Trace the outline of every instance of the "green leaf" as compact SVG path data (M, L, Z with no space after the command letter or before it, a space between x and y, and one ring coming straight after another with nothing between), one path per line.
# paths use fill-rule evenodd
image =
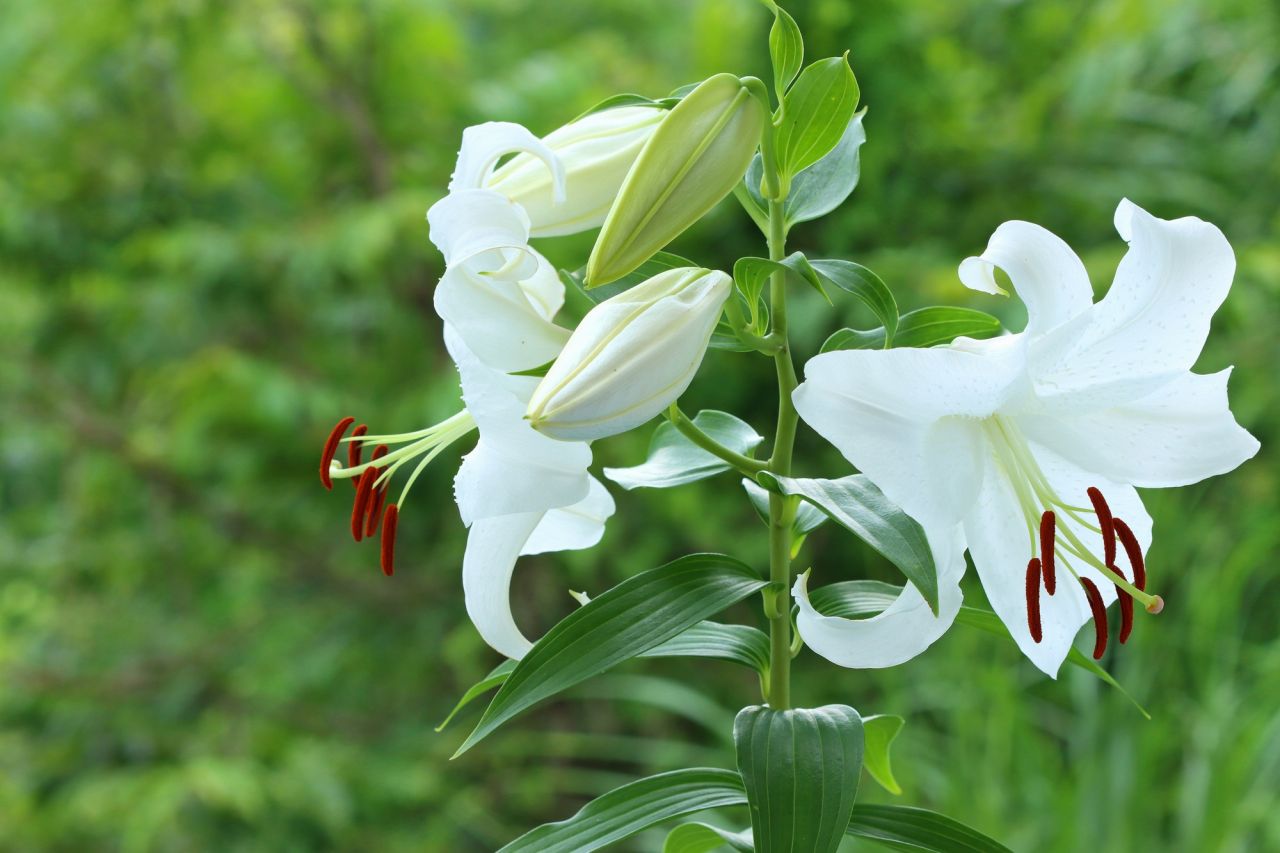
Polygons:
M597 103L576 117L574 122L589 115L610 109L629 106L647 106L664 109L669 109L675 106L683 96L674 94L666 98L655 100L642 95L630 93L624 93L611 96Z
M859 805L853 811L852 819L848 825L847 834L876 841L894 849L912 851L922 850L943 853L1011 853L1008 848L985 835L949 817L919 808L888 805Z
M561 270L559 275L564 282L574 288L593 305L612 297L654 276L672 269L700 266L691 260L669 252L659 251L630 273L609 284L587 290L585 283L585 266L573 272Z
M1012 640L1012 636L1003 622L995 613L989 610L966 605L962 606L957 616L957 622L999 636ZM1068 653L1066 661L1071 664L1089 672L1124 695L1146 719L1151 720L1151 714L1105 669L1074 647Z
M906 721L901 717L894 715L876 715L863 718L865 748L863 765L870 775L886 790L894 794L901 794L902 790L893 775L890 759L890 747Z
M458 713L478 697L503 684L515 667L517 661L511 660L505 660L492 670L485 678L478 682L467 690L442 722L435 729L436 733L443 731Z
M726 845L740 853L754 853L750 829L735 833L705 823L693 822L678 826L669 833L663 847L663 853L708 853Z
M803 39L800 29L792 16L776 4L772 4L775 18L769 33L769 47L773 67L775 91L780 99L803 65Z
M860 149L866 140L863 118L866 112L865 107L851 118L836 146L820 160L794 177L784 204L784 213L788 228L795 224L820 218L838 207L852 192L860 179ZM751 168L759 168L754 159L748 171L747 181L751 180ZM755 179L757 187L762 176L758 174Z
M980 311L965 308L937 306L920 309L902 315L892 336L891 345L902 347L927 347L948 343L961 336L985 340L999 334L1001 329L999 319ZM870 330L841 329L831 335L822 346L821 352L852 349L878 349L886 347L886 330L882 327Z
M892 341L899 322L898 307L892 293L879 276L864 266L850 261L837 259L812 260L811 266L824 280L860 299L875 315L883 325L887 338Z
M640 465L626 468L604 468L604 475L624 489L649 488L668 488L701 480L729 470L729 465L709 452L695 445L670 422L663 422L656 429L650 443L646 461ZM764 440L750 425L730 414L714 410L703 410L693 418L693 424L724 446L740 454L748 454Z
M779 170L785 175L794 176L818 161L834 148L843 135L856 108L859 97L859 87L845 56L819 60L803 70L784 100L782 122L777 131L777 157Z
M692 768L663 773L630 783L598 797L567 820L541 825L501 848L500 853L589 853L669 819L711 809L745 804L746 799L739 775L727 770L708 768Z
M801 501L792 525L793 535L798 537L806 535L827 521L829 516L812 504ZM742 484L748 495L749 500L763 522L769 523L769 492L752 480L744 478Z
M751 706L740 711L733 726L738 765L749 800L755 848L762 853L783 851L811 851L815 853L834 853L848 826L857 791L863 750L862 722L855 710L845 705L830 705L815 709L775 710L766 706Z
M758 257L743 257L734 263L733 279L750 305L759 302L764 291L764 286L775 271L781 271L788 275L795 275L819 292L830 301L826 294L821 275L801 252L795 252L779 261Z
M638 656L646 658L669 657L707 657L738 663L751 668L762 674L768 671L770 659L770 648L768 635L753 627L741 625L702 621Z
M835 521L856 535L893 563L917 588L935 614L938 610L938 591L936 569L931 551L923 530L918 523L885 497L882 492L863 475L853 475L836 480L816 479L799 479L780 477L765 472L757 476L762 485L785 494L798 496L815 505Z
M455 756L461 755L509 719L543 699L651 649L767 585L747 564L726 555L699 554L684 557L630 578L566 616L543 636L517 665Z

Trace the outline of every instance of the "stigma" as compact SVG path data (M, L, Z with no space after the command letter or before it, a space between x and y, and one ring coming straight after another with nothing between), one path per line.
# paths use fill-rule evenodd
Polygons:
M350 533L357 543L380 533L380 562L383 573L388 576L394 575L395 539L399 516L415 481L428 464L446 448L475 429L476 423L465 409L440 423L410 433L370 435L366 424L359 424L346 435L356 418L346 416L334 426L324 443L320 463L320 479L325 488L331 490L334 479L352 479L355 489L350 519ZM395 502L387 502L393 477L410 462L414 462ZM347 444L345 465L336 460L338 448ZM369 444L375 445L368 461L363 461L363 448Z

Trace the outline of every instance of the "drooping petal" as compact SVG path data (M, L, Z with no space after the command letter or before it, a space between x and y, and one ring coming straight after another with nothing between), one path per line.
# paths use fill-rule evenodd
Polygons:
M519 283L477 274L464 264L447 269L435 292L434 303L438 314L453 328L469 350L487 365L501 371L523 371L543 365L556 358L571 333L550 321L550 317L563 299L563 285L544 258L538 257L538 273L527 282Z
M455 497L465 525L487 517L570 506L588 495L590 479L587 472L593 454L584 442L558 442L535 431L524 418L527 400L538 380L532 377L510 376L487 366L470 351L450 327L445 328L446 344L459 370L465 405L478 426L480 437L474 450L466 456L455 480Z
M830 661L844 667L868 669L898 665L922 653L951 626L961 606L962 596L959 584L965 569L963 543L958 525L947 530L927 533L938 569L939 611L936 616L913 584L907 583L898 598L880 614L866 619L851 619L820 614L810 603L807 588L808 572L796 579L793 591L798 608L797 629L807 645L815 652Z
M527 512L486 518L474 522L469 532L463 563L463 585L467 613L485 642L500 653L512 659L520 659L532 645L516 624L510 605L510 582L518 555L543 517L542 512Z
M1022 357L1016 336L981 343L989 345L983 354L947 348L836 351L817 356L805 365L805 379L792 396L800 416L865 474L891 499L927 527L952 525L961 518L979 484L981 473L981 432L976 419L992 414L1011 395Z
M527 246L530 224L524 210L498 193L488 190L461 190L445 196L428 210L429 236L444 257L448 269L466 264L471 271L511 280L519 280L533 275L537 269L537 258Z
M1106 297L1091 309L1085 325L1056 335L1035 366L1037 388L1043 397L1069 397L1065 405L1087 405L1091 395L1110 404L1139 389L1134 381L1149 377L1158 383L1190 369L1198 358L1208 334L1211 318L1226 297L1235 272L1234 252L1219 228L1192 216L1167 222L1124 200L1116 212L1117 227L1131 244Z
M531 555L555 551L580 550L592 547L601 539L607 519L612 516L616 508L615 502L605 486L596 477L589 477L589 492L584 499L570 506L549 510L522 549L521 555Z
M1054 415L1020 419L1024 433L1081 467L1117 481L1148 488L1182 486L1232 470L1257 453L1260 442L1237 423L1229 408L1227 384L1231 369L1210 375L1185 373L1148 395L1111 408L1070 417Z
M1043 638L1039 644L1032 639L1027 617L1026 572L1037 530L1029 524L1005 469L991 457L977 497L963 524L970 553L991 605L1012 634L1020 649L1038 668L1055 678L1080 628L1091 619L1091 611L1084 592L1070 570L1094 581L1108 605L1116 598L1113 584L1088 564L1059 548L1056 591L1053 597L1042 591L1039 599ZM1100 488L1115 515L1124 519L1134 531L1145 552L1151 541L1151 521L1133 487L1115 483L1087 472L1036 444L1029 446L1051 490L1069 504L1089 506L1087 491L1091 485ZM1104 553L1099 534L1087 529L1063 511L1057 514L1059 542L1066 541L1067 530L1097 557Z
M510 153L524 152L541 160L552 175L554 186L553 195L556 202L563 200L565 179L563 169L558 157L542 141L521 125L509 122L489 122L465 128L456 166L449 185L450 193L462 190L478 189L484 185L501 157Z
M1059 325L1088 309L1092 303L1093 292L1083 263L1064 241L1043 227L1024 221L1009 221L997 227L982 255L965 259L959 267L959 276L965 286L985 293L1002 294L1006 292L995 282L994 271L998 267L1007 274L1027 309L1028 317L1027 332L1034 335Z

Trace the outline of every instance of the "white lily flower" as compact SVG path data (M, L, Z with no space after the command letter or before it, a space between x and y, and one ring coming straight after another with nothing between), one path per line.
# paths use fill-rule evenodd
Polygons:
M1195 218L1162 221L1126 200L1116 210L1115 225L1130 247L1105 298L1095 304L1083 264L1062 240L1035 224L1011 221L999 227L982 256L964 261L959 274L967 287L1000 293L992 271L1003 268L1027 307L1029 318L1025 331L984 342L961 338L945 348L836 351L811 359L793 399L802 417L928 531L945 531L959 523L988 598L1026 655L1042 670L1054 677L1082 624L1095 619L1097 657L1106 645L1106 606L1121 597L1124 641L1131 627L1134 598L1155 613L1163 602L1146 591L1145 552L1151 540L1151 522L1134 487L1173 487L1232 470L1258 452L1259 444L1231 415L1226 390L1230 369L1206 376L1190 372L1207 338L1211 317L1228 293L1235 266L1233 251L1217 227Z
M666 110L652 106L627 106L598 111L562 126L540 140L564 164L564 199L557 202L553 177L539 157L531 153L521 153L489 175L484 185L522 206L531 221L531 235L537 237L571 234L598 227L603 223L621 186L637 156L666 114Z
M528 218L522 208L494 191L477 188L504 154L521 149L542 158L557 187L563 187L563 174L556 156L519 125L493 123L467 129L449 194L428 212L432 237L446 258L446 272L436 292L436 308L445 321L445 344L459 371L465 409L442 423L412 433L367 436L362 424L346 439L342 438L354 419L343 419L329 436L321 463L321 480L329 487L332 479L357 479L351 530L357 541L381 529L383 571L393 573L395 533L400 513L416 478L445 447L478 429L476 448L465 457L455 481L455 496L464 524L471 528L462 571L467 610L482 637L499 652L518 659L531 645L515 625L509 602L509 582L519 555L589 547L599 540L615 505L603 486L587 473L593 455L585 442L559 442L535 432L522 416L538 379L508 374L544 363L558 354L569 333L552 322L564 299L564 287L548 263L528 246ZM415 463L396 501L383 507L392 476L411 462ZM332 461L339 445L348 444L347 466ZM369 461L362 461L363 444L377 445Z

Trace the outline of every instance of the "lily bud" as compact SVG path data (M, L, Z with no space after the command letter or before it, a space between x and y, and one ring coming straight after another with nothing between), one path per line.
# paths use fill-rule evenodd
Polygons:
M697 371L732 285L730 277L722 272L698 268L679 268L666 271L595 306L584 318L531 397L526 416L537 431L560 440L592 440L630 430L657 415L682 394Z
M765 109L740 77L719 73L700 84L665 116L630 170L600 232L586 268L587 287L601 286L630 273L701 217L731 191L744 174L756 150L766 118Z
M524 207L531 221L531 236L537 237L569 234L597 227L603 222L627 174L643 147L660 123L666 111L657 107L630 105L596 112L561 127L541 140L562 162L565 178L565 200L556 204L552 174L543 161L527 153L520 154L498 169L487 180L485 185Z

